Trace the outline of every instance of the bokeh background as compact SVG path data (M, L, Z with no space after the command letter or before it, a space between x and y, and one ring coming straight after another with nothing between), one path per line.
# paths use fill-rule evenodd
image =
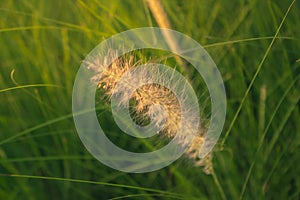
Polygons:
M159 1L171 28L192 37L202 45L215 61L223 77L227 94L227 114L225 126L220 139L213 153L211 174L203 173L203 168L194 166L192 161L182 158L165 168L158 171L142 174L129 174L110 169L93 158L84 147L77 134L72 117L72 89L76 74L83 59L98 43L115 34L133 28L161 25L146 1L138 0L92 0L88 1L72 0L61 1L31 0L2 0L0 6L0 178L0 199L174 199L300 199L300 154L300 102L300 1L284 0L243 0L225 1L211 0L171 1L163 0ZM109 119L105 118L108 127L114 126L106 131L112 136L121 134ZM118 140L121 146L130 145L130 141L126 139ZM109 112L108 105L103 105L98 109Z

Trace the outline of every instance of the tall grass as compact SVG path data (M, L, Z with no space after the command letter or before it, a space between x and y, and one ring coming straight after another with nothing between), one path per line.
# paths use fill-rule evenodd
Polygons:
M72 90L74 79L81 62L90 51L100 42L116 33L134 28L159 25L145 1L123 1L119 0L103 1L94 0L88 1L20 1L13 0L2 2L0 6L0 162L0 199L142 199L299 199L300 193L300 166L299 144L300 138L300 81L300 36L300 1L257 1L208 1L204 0L180 1L161 1L172 28L192 37L204 46L216 63L223 76L227 94L228 106L226 122L223 133L213 154L213 175L208 175L184 158L161 170L144 174L127 174L108 168L93 158L85 149L76 132L72 118ZM120 135L116 126L106 130L112 135ZM103 105L98 108L100 113L108 113L107 105ZM121 139L120 146L126 146L130 141Z

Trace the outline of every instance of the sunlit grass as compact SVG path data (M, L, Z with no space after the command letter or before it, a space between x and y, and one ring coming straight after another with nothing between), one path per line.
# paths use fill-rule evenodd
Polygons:
M143 174L126 174L109 168L95 160L87 151L78 137L72 118L72 89L75 76L83 59L99 42L119 32L133 28L159 25L147 5L146 1L122 1L118 0L106 1L6 1L0 4L0 180L0 199L168 199L298 199L300 194L299 166L300 116L299 104L300 44L299 1L203 1L161 1L172 28L194 38L209 52L222 74L227 92L228 108L225 127L214 153L213 164L214 170L212 175L205 174L200 167L195 167L192 162L184 158L159 171ZM109 134L116 135L120 134L115 127L110 128ZM108 110L108 105L99 106L100 113ZM126 145L131 141L119 141L121 145ZM261 90L264 90L265 98L261 98Z

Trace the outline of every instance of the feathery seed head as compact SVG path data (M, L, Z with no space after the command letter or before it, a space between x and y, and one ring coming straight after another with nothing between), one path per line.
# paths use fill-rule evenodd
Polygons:
M159 132L160 133L170 138L175 137L181 123L183 114L186 113L193 113L192 108L194 106L182 109L181 107L181 103L189 103L189 98L186 94L186 85L178 85L178 82L171 81L172 77L164 78L162 73L156 68L151 68L150 72L163 79L165 85L156 84L149 71L140 73L139 76L135 76L129 72L143 62L141 61L136 61L135 56L131 53L121 57L118 57L117 51L111 50L106 55L106 60L113 60L110 58L115 58L111 64L108 64L105 60L104 63L109 65L105 66L101 65L99 61L96 58L93 63L88 63L88 68L98 73L92 79L92 81L96 82L99 88L103 89L107 97L111 98L113 94L121 96L119 104L124 105L128 104L128 100L130 99L134 101L133 106L134 114L133 118L140 119L150 119L154 125L161 128ZM202 133L201 127L197 127L199 134L195 136L191 146L190 146L186 152L187 156L191 158L196 159L204 139ZM115 87L123 75L128 76L126 84L124 87L131 88L136 88L136 86L140 86L132 92L121 91L122 87ZM185 124L186 130L184 130L185 135L179 136L183 139L180 141L181 145L185 145L185 137L195 129L194 124L190 123L191 124ZM191 115L187 115L190 119L184 121L186 122L197 121L199 113L196 113L195 116ZM181 88L181 91L175 95L172 89L176 87ZM183 102L179 102L178 100L176 95L179 95ZM141 84L142 83L150 83L148 84Z

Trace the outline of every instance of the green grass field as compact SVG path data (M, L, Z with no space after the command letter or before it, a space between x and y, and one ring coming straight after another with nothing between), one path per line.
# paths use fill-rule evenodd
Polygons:
M78 137L72 117L72 91L75 77L83 59L98 43L115 34L133 28L153 26L159 26L146 2L141 0L116 0L104 1L98 0L82 1L78 0L54 1L37 0L27 1L7 0L0 3L0 165L0 199L6 200L17 199L193 199L300 199L300 193L300 79L300 0L236 0L232 1L210 0L173 1L161 0L172 29L183 33L193 38L201 44L211 56L221 72L225 85L227 96L227 113L225 125L221 136L213 152L213 173L208 175L186 158L181 158L169 166L157 171L141 174L130 174L117 171L104 165L91 156ZM112 136L121 134L116 128L106 129ZM123 146L130 143L126 138L119 143ZM109 111L107 104L100 109Z

